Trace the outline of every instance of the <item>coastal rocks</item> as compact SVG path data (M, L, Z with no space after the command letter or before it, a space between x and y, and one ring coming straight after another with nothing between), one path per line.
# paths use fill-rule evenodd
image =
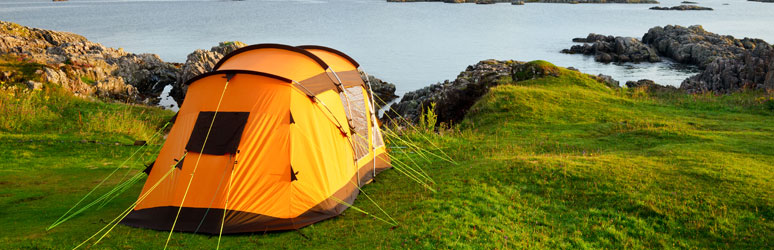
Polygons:
M628 88L633 89L637 88L646 90L647 92L654 93L676 92L680 91L676 87L672 86L666 86L658 84L651 80L647 79L642 79L637 81L627 81L625 85Z
M602 62L634 60L626 53L621 54L620 51L631 52L639 52L640 59L646 56L651 61L659 56L669 58L680 63L697 66L702 72L683 81L680 89L689 93L697 93L710 91L720 93L726 93L743 89L774 89L774 48L763 40L750 38L738 39L731 36L724 36L705 31L702 27L698 25L687 27L668 25L669 26L651 28L643 37L641 42L633 42L637 39L626 39L628 42L619 42L610 36L591 34L585 38L574 38L574 42L593 43L591 44L577 45L561 52L573 54L578 53L595 55L596 60Z
M673 59L678 62L687 64L696 65L703 69L708 64L718 58L732 58L748 49L752 49L760 43L766 43L759 39L752 39L746 38L742 40L735 39L731 36L723 36L708 32L698 25L687 27L669 25L664 27L656 27L652 28L643 36L642 41L654 47L660 54Z
M659 2L655 0L529 0L526 2L549 3L566 3L571 4L592 3L596 4L607 3L615 3L620 4L624 3L633 4L658 4Z
M658 4L659 2L655 0L529 0L523 1L515 0L385 0L388 2L432 2L455 3L470 3L483 4L506 3L510 3L513 5L523 5L525 2L530 3L565 3L569 4L590 3L621 3L644 4Z
M156 96L161 93L164 87L168 85L173 84L177 81L179 69L177 65L164 62L158 55L152 54L128 54L117 59L113 63L119 67L112 72L114 76L122 78L126 84L136 87L139 92L154 95Z
M452 81L448 80L414 91L405 94L399 102L391 106L392 111L385 113L383 120L388 121L395 119L399 115L412 122L418 121L421 113L429 107L432 102L436 104L434 112L438 115L438 122L448 123L461 121L468 109L483 95L493 86L500 84L500 80L511 76L515 67L522 66L524 62L510 61L485 60L474 65L468 66L466 70L460 73L456 79ZM530 71L537 74L526 74L520 76L524 78L537 77L539 70Z
M246 46L246 44L238 41L231 41L229 42L221 42L216 46L211 47L210 51L198 49L188 55L185 63L183 64L171 91L170 90L170 95L178 104L182 104L188 86L184 84L189 80L198 75L211 71L215 64L224 56L239 48Z
M601 74L600 74L596 76L591 76L597 81L603 83L607 86L613 89L620 88L620 82L612 78L612 76Z
M680 11L695 10L705 10L710 11L714 10L712 8L699 6L693 5L678 5L680 6L667 7L663 7L657 6L649 8L652 10L676 10Z
M513 0L385 0L388 2L433 2L454 3L468 3L485 4L504 3L508 3L512 1Z
M735 58L719 58L706 65L702 72L683 81L680 88L689 93L698 93L710 91L722 93L725 93L740 89L765 89L774 90L774 49L770 46L757 46L754 50L747 51Z
M635 88L643 86L652 86L657 84L653 81L649 79L640 79L642 80L634 81L627 81L624 85L628 88Z
M774 3L774 0L747 0L750 1L756 2L769 3Z
M27 85L28 89L33 90L38 90L42 89L43 85L44 84L36 81L28 80L28 81L24 83Z
M596 61L605 63L614 62L632 62L636 63L643 62L657 62L662 61L655 50L634 38L628 37L619 37L607 36L591 33L585 38L576 38L572 40L575 42L583 42L583 45L575 45L568 49L561 50L562 53L575 54L594 55Z
M387 82L373 76L369 75L366 80L365 75L361 74L361 76L368 86L370 82L370 86L375 97L374 100L375 107L376 106L375 110L380 110L383 106L392 101L399 96L395 95L396 87L394 84Z
M763 40L750 38L738 39L731 36L724 36L705 31L701 26L682 27L669 25L669 26L652 28L643 36L643 41L653 46L660 53L679 62L698 66L702 72L683 81L680 88L687 92L692 93L711 91L722 93L726 93L745 88L757 88L774 89L771 83L774 70L772 64L774 60L774 48Z
M498 85L549 77L560 77L564 70L544 61L521 62L517 61L501 61L490 59L469 66L452 81L447 80L443 82L437 83L418 90L406 93L399 102L392 105L390 110L383 115L382 121L400 125L399 118L405 118L407 122L415 123L420 120L420 116L435 104L433 112L437 115L436 126L442 124L453 124L461 121L475 102L477 101L493 87ZM619 88L618 82L608 75L590 76L601 83L605 84L611 88Z
M15 58L23 58L29 62L44 65L43 70L39 72L44 80L59 85L77 95L86 96L93 96L138 103L156 103L164 84L173 83L178 71L176 65L163 62L156 55L146 54L131 54L119 49L108 48L96 43L91 42L82 36L71 33L46 30L26 27L12 23L0 21L0 54Z

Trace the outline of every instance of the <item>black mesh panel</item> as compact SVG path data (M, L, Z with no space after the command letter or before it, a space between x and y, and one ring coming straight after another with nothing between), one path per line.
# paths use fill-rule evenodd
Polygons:
M186 146L186 151L214 155L235 154L245 125L249 116L249 112L217 112L216 116L214 112L200 112L191 134L190 138ZM207 133L212 122L212 128L207 139ZM205 137L207 141L202 151L202 147L205 142ZM215 120L213 123L213 116L215 116Z

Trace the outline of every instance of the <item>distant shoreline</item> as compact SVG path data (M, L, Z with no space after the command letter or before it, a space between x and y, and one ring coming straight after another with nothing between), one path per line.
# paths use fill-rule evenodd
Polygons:
M583 4L587 3L594 4L659 4L660 2L656 0L528 0L524 1L518 0L385 0L388 2L427 2L458 3L466 3L485 4L506 3L510 3L513 5L522 5L525 3L553 3L576 4ZM766 0L759 0L762 1L768 1Z

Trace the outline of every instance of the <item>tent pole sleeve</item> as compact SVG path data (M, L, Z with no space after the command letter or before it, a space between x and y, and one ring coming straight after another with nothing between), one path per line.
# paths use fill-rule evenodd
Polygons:
M375 134L378 127L378 123L376 119L376 113L374 109L376 108L375 103L373 90L369 75L364 71L362 71L365 77L368 88L370 93L371 105L370 112L371 110L371 121L372 125L371 140L371 152L373 156L373 168L372 177L375 181L376 171L376 164L375 141Z

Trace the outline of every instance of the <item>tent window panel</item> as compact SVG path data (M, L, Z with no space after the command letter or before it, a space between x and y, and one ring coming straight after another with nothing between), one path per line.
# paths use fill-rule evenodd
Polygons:
M348 117L352 122L352 124L355 128L354 142L356 158L357 160L368 154L369 149L368 134L368 123L367 119L368 115L366 111L365 100L363 94L363 89L359 86L345 88L346 94L341 92L340 96L345 107L345 111ZM352 113L349 112L351 108Z
M385 145L383 139L382 134L379 127L375 125L372 130L374 134L374 148L376 148L381 147Z
M189 140L186 146L186 151L214 155L235 154L241 139L242 134L249 116L249 112L218 112L215 116L215 112L207 111L201 111L198 116ZM209 137L206 137L209 129ZM212 123L212 129L209 128ZM214 123L212 118L215 117Z

